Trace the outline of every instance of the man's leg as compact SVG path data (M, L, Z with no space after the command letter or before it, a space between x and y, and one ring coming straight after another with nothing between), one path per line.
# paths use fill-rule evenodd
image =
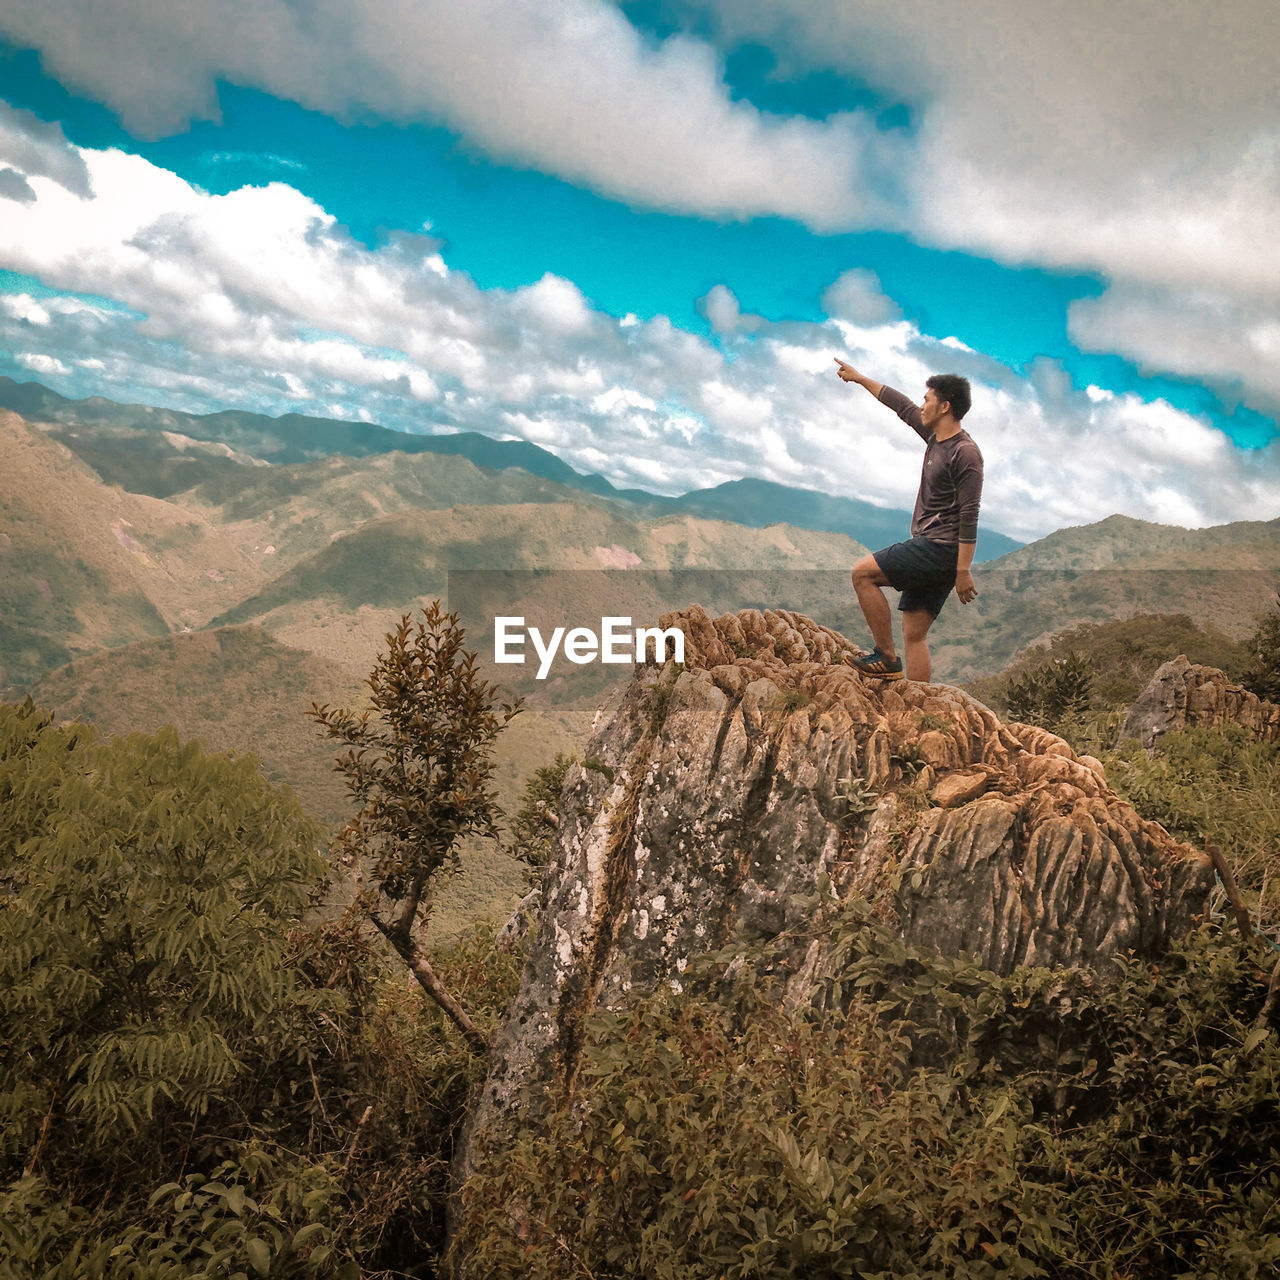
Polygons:
M892 614L882 588L888 585L888 580L872 555L868 554L852 567L852 580L859 604L871 632L873 642L882 654L888 657L896 657L893 639Z
M905 675L908 680L927 682L931 680L931 658L926 639L929 629L934 621L934 615L926 609L902 611L905 657Z

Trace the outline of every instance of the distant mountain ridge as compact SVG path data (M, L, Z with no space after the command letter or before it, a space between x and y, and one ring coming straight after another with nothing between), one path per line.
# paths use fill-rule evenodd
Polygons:
M678 499L587 490L515 465L498 469L464 455L428 451L432 439L339 422L312 460L284 461L317 444L303 421L212 415L210 419L95 400L70 403L39 386L0 381L22 413L0 410L0 697L32 695L60 716L86 715L112 733L174 725L222 745L247 740L273 774L306 789L312 810L330 815L339 796L302 712L312 699L345 698L362 680L394 619L445 592L488 662L483 626L497 613L527 616L539 625L618 614L648 620L696 602L712 616L745 608L799 611L861 644L869 640L847 573L867 543L805 524L835 525L853 504L756 480L739 481ZM1280 522L1246 522L1192 531L1115 516L1092 525L1064 529L981 567L978 600L948 606L932 633L935 673L949 684L997 673L1018 653L1078 625L1174 611L1239 640L1280 588ZM519 719L525 745L502 766L509 796L529 771L580 740L608 690L612 667L566 668L540 685L531 675L528 714ZM522 460L563 477L568 468L533 446L521 446ZM887 541L901 532L872 524L867 542ZM368 452L356 457L324 450L363 441ZM896 522L896 514L867 508L862 515ZM492 668L505 684L519 669Z
M1234 571L1275 568L1277 547L1280 543L1280 518L1269 521L1236 521L1229 524L1191 530L1176 526L1159 524L1117 514L1091 524L1062 528L987 565L987 569L1050 569L1066 571L1093 571L1121 564L1128 570L1191 569L1229 569Z
M757 478L744 478L711 488L693 491L671 501L677 508L705 518L717 518L756 527L779 521L810 530L843 533L873 548L903 540L908 534L911 518L910 512L887 509L860 500L833 496L810 490L801 490ZM979 530L975 562L985 562L1016 551L1025 545L982 525Z
M394 452L462 456L477 466L498 472L516 469L580 492L622 503L636 516L651 518L676 513L729 521L757 529L782 522L806 530L844 534L867 546L880 546L903 538L910 525L911 512L880 507L865 501L796 488L757 478L745 478L672 498L639 489L618 489L600 475L579 473L551 452L526 441L501 441L473 431L442 435L415 435L377 425L288 414L275 418L231 409L203 415L139 405L121 405L99 396L73 401L35 382L20 383L0 376L0 406L33 421L150 433L171 432L195 441L221 444L242 455L279 465L314 462L336 455L358 459ZM238 465L233 459L208 456L184 459L168 471L188 488ZM982 562L1014 551L1024 544L985 526L980 528L976 562ZM93 466L92 442L74 442L63 440ZM180 491L174 487L156 497Z
M223 413L204 417L95 399L71 402L39 385L0 378L0 392L23 411L0 410L0 689L21 694L63 663L170 634L238 624L260 625L282 642L361 670L394 616L441 592L451 571L585 571L570 603L587 617L601 608L609 572L630 569L626 613L649 616L696 601L711 609L796 609L854 636L864 631L847 569L868 547L902 536L895 513L749 478L669 500L635 491L596 492L534 473L528 466L583 479L537 446L474 436L419 438L364 424ZM979 598L966 608L948 608L933 635L935 669L951 681L998 672L1018 651L1079 623L1175 610L1239 638L1280 586L1280 520L1188 530L1115 516L1091 525L1063 529L981 566ZM528 462L496 469L465 456L474 446L488 462ZM511 595L532 606L544 600L515 583ZM454 454L429 451L441 439L458 447Z

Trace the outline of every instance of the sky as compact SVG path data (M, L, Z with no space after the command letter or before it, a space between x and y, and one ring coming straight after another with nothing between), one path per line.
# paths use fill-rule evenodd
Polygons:
M6 0L0 11L0 373L61 392L205 412L228 408L369 420L414 433L468 430L531 441L616 484L672 494L750 476L909 509L920 476L917 438L863 391L836 379L834 355L919 399L930 372L962 372L974 385L968 428L987 458L983 522L1021 540L1118 514L1187 527L1280 516L1280 25L1270 0L1194 5L1158 0L969 0L190 0Z

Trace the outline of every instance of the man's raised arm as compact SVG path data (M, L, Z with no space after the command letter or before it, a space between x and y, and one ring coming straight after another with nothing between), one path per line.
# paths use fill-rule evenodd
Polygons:
M878 400L884 384L872 380L838 357L834 357L838 367L838 375L844 382L854 382L862 386Z

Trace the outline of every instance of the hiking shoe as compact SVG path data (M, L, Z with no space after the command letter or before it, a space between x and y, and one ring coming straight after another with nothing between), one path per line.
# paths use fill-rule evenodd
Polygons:
M858 656L846 654L844 660L852 668L865 676L885 680L901 680L904 674L902 661L898 658L885 655L877 647L869 654Z

